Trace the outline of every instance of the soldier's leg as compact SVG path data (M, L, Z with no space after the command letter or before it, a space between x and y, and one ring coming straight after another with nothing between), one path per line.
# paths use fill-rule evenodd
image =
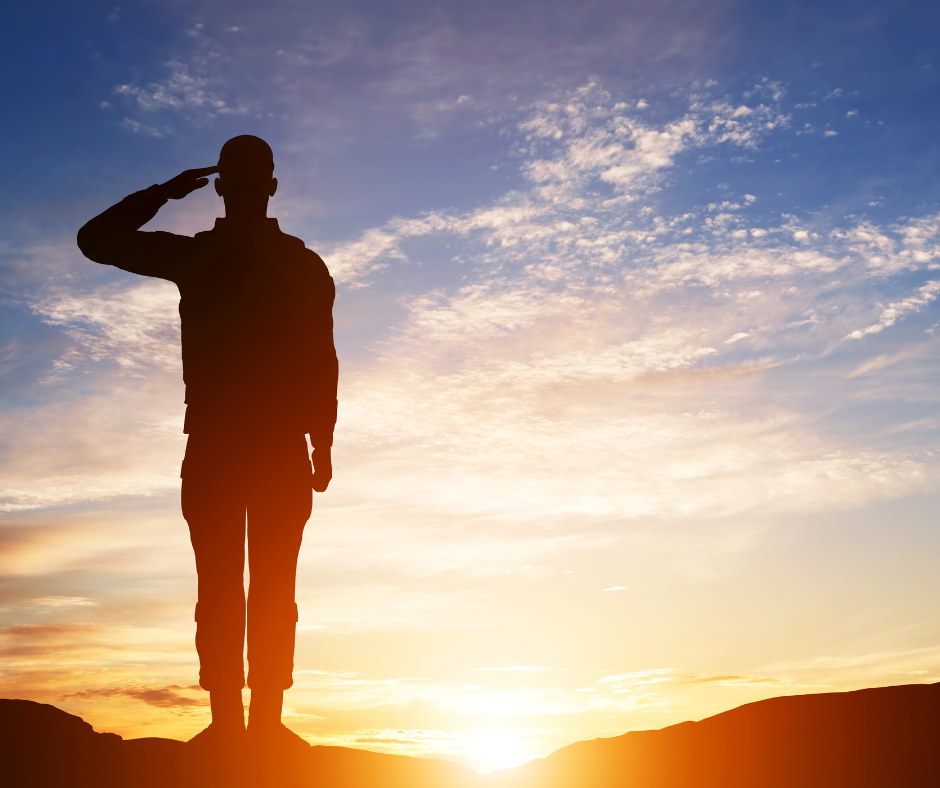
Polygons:
M183 514L188 523L196 560L198 587L196 648L200 659L200 686L210 691L214 721L220 713L233 719L242 719L241 690L244 685L245 601L244 582L246 501L243 486L230 476L224 458L216 458L213 443L191 435L184 465L182 496Z
M250 574L248 601L248 683L252 690L252 706L250 716L252 723L279 720L282 692L292 685L293 658L297 612L295 601L296 566L304 528L311 511L311 473L305 438L301 436L292 436L268 448L276 456L265 466L269 472L252 487L248 505L248 555Z

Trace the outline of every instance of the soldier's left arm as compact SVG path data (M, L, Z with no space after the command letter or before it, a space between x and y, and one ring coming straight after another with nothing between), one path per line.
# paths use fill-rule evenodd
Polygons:
M311 333L313 356L309 361L314 367L312 389L309 393L312 399L315 424L311 425L310 438L313 447L314 489L319 492L325 491L332 476L331 450L337 410L338 364L334 341L332 308L335 298L335 284L325 264L320 257L310 250L305 250L314 269L316 285L314 289L312 308L308 318L309 322L308 329Z

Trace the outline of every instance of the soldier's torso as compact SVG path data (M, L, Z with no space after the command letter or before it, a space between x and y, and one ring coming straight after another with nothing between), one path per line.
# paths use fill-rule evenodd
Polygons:
M310 343L309 323L319 284L316 268L310 264L311 255L300 240L280 232L276 227L219 229L197 234L194 259L179 282L186 403L245 412L294 407L308 373L304 366Z

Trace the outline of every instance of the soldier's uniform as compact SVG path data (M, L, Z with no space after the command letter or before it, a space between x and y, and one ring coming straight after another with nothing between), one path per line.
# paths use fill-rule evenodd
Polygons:
M187 406L184 431L189 435L182 471L182 509L189 526L198 571L197 636L201 687L213 691L245 686L243 656L246 626L246 599L243 582L246 534L251 583L247 598L248 684L254 688L285 689L291 686L296 612L294 593L297 557L305 524L311 512L311 467L304 435L309 434L314 447L331 447L336 415L337 362L332 333L335 286L324 262L298 239L280 232L276 219L264 218L247 223L217 218L214 229L192 237L140 230L166 202L157 186L132 194L85 225L79 233L79 246L87 258L134 273L169 280L179 286L183 367Z

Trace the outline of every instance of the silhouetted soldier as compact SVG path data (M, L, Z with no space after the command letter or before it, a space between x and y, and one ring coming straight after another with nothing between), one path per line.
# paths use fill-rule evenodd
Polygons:
M179 286L188 442L182 468L182 510L190 529L198 573L197 634L201 686L210 692L212 724L191 741L209 745L228 745L245 733L241 691L245 683L243 656L246 624L246 601L243 582L247 523L250 587L247 599L248 684L252 689L248 730L249 743L307 746L280 723L284 689L291 687L297 606L294 601L296 566L303 530L311 511L311 488L323 493L332 478L331 449L336 413L337 362L331 330L335 286L323 261L299 240L281 232L276 219L266 217L267 205L277 186L271 149L262 139L244 134L224 143L217 167L188 170L166 182L132 194L86 224L78 233L78 245L87 258L138 274L166 279ZM225 203L225 218L217 219L214 229L191 236L139 231L169 199L180 199L208 183L207 175L218 172L214 187ZM311 437L313 469L307 456L305 433Z

